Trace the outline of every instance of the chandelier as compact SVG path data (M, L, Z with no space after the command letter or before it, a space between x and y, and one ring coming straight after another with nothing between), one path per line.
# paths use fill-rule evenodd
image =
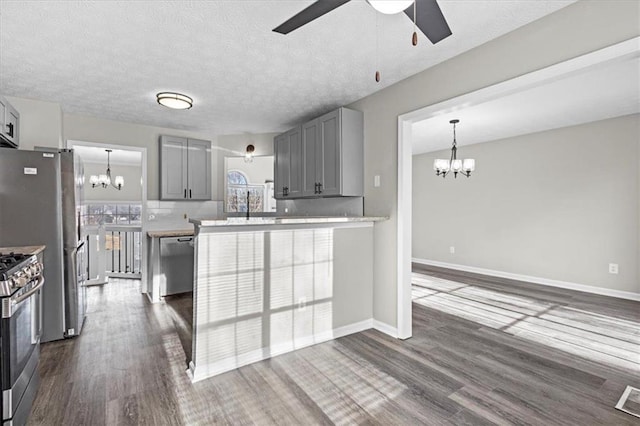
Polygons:
M457 159L456 125L459 121L457 118L449 121L453 126L453 144L451 150L451 155L450 159L438 159L434 160L434 166L433 166L437 176L446 177L452 170L454 174L454 178L457 178L457 174L460 173L468 177L470 177L471 172L475 170L475 159Z
M113 181L111 176L110 161L110 153L113 151L110 149L106 149L107 155L107 165L106 174L94 175L90 175L90 182L93 188L100 186L104 188L111 186L119 190L121 190L124 184L124 180L123 176L116 176Z

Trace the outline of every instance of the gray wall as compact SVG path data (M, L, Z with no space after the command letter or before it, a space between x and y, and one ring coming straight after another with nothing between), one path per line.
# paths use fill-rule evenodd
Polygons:
M625 291L640 292L638 269L638 160L640 115L623 117L474 145L461 147L459 153L462 158L476 158L477 168L471 178L447 176L446 180L435 176L432 167L434 158L449 158L449 150L413 156L413 257ZM617 276L608 273L608 263L618 263L620 272ZM449 252L449 246L455 246L455 255Z
M640 32L638 21L640 3L636 1L579 1L550 15L413 76L348 106L365 113L365 212L369 215L390 215L391 219L375 225L374 274L374 318L395 327L397 312L396 256L397 236L397 119L398 115L516 77L637 36ZM381 187L373 187L373 175L381 175Z
M147 199L152 200L159 200L159 136L163 134L215 141L215 136L188 131L109 120L86 116L64 113L64 141L71 140L98 143L121 145L147 148ZM212 172L212 199L217 200L220 195L216 190L218 174L215 168ZM212 165L217 164L217 151L212 148Z

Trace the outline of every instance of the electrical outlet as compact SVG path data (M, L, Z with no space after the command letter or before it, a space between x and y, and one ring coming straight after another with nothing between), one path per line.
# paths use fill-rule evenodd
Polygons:
M454 246L450 246L449 248L450 254L455 254L455 248Z
M609 273L612 274L618 274L619 270L618 264L610 263L609 266Z
M183 216L184 219L187 219L188 217L186 213L184 213Z
M375 175L374 178L374 187L380 187L380 175Z

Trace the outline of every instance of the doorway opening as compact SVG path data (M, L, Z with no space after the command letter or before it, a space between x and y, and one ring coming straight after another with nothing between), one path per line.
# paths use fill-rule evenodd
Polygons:
M144 219L147 195L146 180L146 149L112 144L104 144L81 141L68 141L67 146L78 154L83 163L84 173L84 196L82 212L82 222L86 228L89 257L89 278L86 285L99 285L107 283L109 278L124 278L142 280L142 290L144 291L146 271L146 244ZM111 175L110 179L106 179L108 167Z
M472 131L475 141L466 140L466 145L586 123L631 113L626 108L626 102L620 102L608 88L624 93L626 86L616 85L622 75L635 66L640 56L637 46L639 37L621 43L466 94L398 116L398 139L397 296L397 313L398 335L401 339L411 337L412 299L412 237L413 157L419 139L422 145L426 136L432 136L431 147L419 147L419 153L451 149L450 119L459 119L468 125L475 123L490 124L478 131ZM489 104L498 104L503 108L500 114L487 114L484 108ZM525 129L524 124L545 122L547 126ZM507 130L498 136L492 131L501 127ZM562 286L559 282L546 281L539 284ZM593 83L602 76L608 85ZM482 171L482 162L478 161L475 174ZM631 99L629 108L637 108L637 104ZM511 120L504 120L509 113L513 115ZM519 121L521 130L513 124ZM491 271L496 277L499 271ZM463 266L453 265L462 270ZM438 262L430 262L436 267ZM468 178L459 176L458 180ZM450 247L451 253L456 248Z

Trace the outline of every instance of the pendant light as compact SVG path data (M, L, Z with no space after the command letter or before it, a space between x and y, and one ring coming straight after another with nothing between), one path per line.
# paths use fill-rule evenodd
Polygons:
M246 163L250 163L253 162L255 148L254 145L250 144L246 147L246 148L244 160Z
M99 187L106 188L111 186L119 190L121 190L124 185L124 180L123 176L116 176L114 180L112 181L110 165L110 154L113 150L109 149L104 150L107 152L108 158L106 173L107 174L93 175L90 176L90 181L92 188Z
M450 159L438 159L434 160L434 165L433 167L437 176L446 177L452 170L454 174L454 178L457 178L457 174L460 173L469 178L471 174L475 169L475 159L457 159L456 124L460 122L457 118L449 121L453 126L453 142L451 150L451 155Z

